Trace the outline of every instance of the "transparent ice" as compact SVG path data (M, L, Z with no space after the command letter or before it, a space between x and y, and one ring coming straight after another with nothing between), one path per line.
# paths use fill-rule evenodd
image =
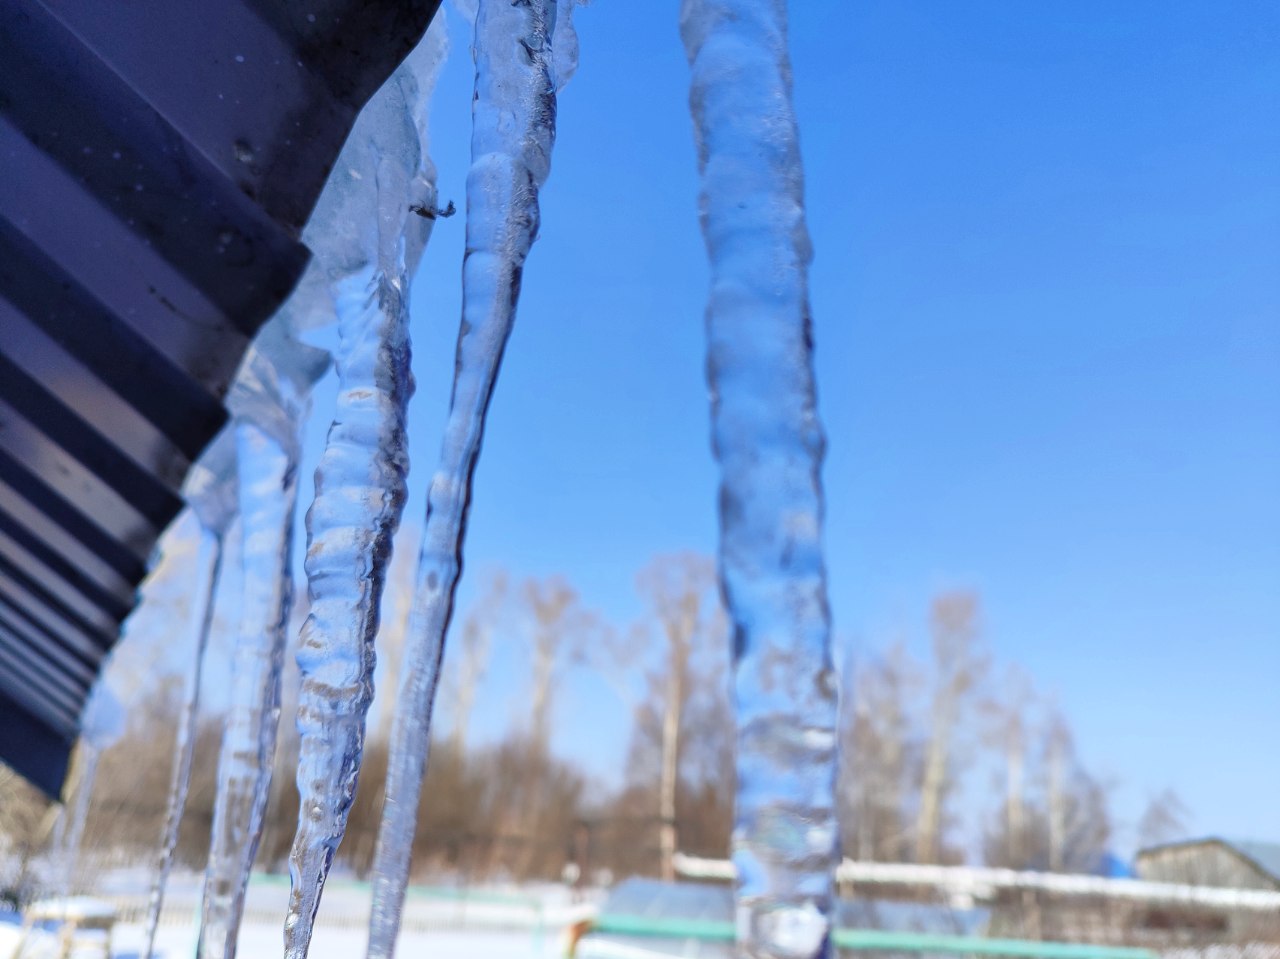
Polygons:
M806 959L830 955L832 877L838 848L834 808L836 694L830 655L830 624L821 540L823 502L819 475L825 443L816 409L807 278L811 250L803 206L803 185L787 48L785 0L682 0L681 29L692 72L691 103L703 180L701 218L711 264L711 290L706 317L714 447L720 466L720 562L722 586L734 625L738 790L734 837L739 955Z
M299 425L307 408L311 387L328 366L328 353L301 344L294 335L295 325L287 308L271 320L253 344L229 395L238 464L238 494L243 544L243 579L230 702L219 758L214 809L197 955L203 959L230 959L234 957L248 879L260 840L271 781L280 706L280 683L291 594L290 560L299 452Z
M54 839L56 866L55 894L63 898L71 893L80 860L82 843L100 758L104 750L118 740L125 728L125 714L122 706L105 682L99 680L94 687L81 713L81 733L78 746L78 773L72 802L63 809Z
M463 266L463 311L457 344L454 382L439 462L430 484L426 520L393 730L383 813L373 871L373 894L368 957L379 959L393 955L407 883L420 791L427 761L430 721L444 637L452 612L473 475L482 440L486 412L513 323L524 264L539 226L538 194L549 173L555 130L557 75L569 76L576 54L576 37L572 42L573 54L557 65L552 38L572 38L570 2L562 5L565 16L558 30L556 0L479 0L475 13L473 50L476 64L471 166L467 183L466 253Z
M97 771L101 753L99 749L82 739L80 743L77 760L79 769L73 802L63 810L63 820L57 832L57 876L55 895L60 898L68 896L73 890L81 854L81 847Z
M190 470L184 488L184 497L200 526L192 594L194 601L188 622L192 660L188 674L176 737L174 761L166 804L165 822L145 922L145 943L143 959L151 959L155 946L155 939L190 783L194 751L194 732L198 711L204 658L213 620L213 601L220 577L225 538L238 510L236 463L233 432L227 431L219 435Z
M106 682L100 681L95 685L85 706L81 718L81 742L100 752L119 740L125 731L126 723L126 714L123 706Z
M405 429L406 406L413 391L409 337L409 288L436 212L435 172L426 151L427 113L425 108L447 49L442 17L360 116L330 180L321 217L330 229L314 231L313 248L337 312L339 341L336 359L339 389L334 417L316 474L316 495L307 517L308 549L305 563L311 604L297 650L301 682L297 720L301 743L297 775L301 812L290 859L291 893L284 934L286 957L306 957L324 884L344 831L357 786L372 685L380 603L394 535L403 509L408 462Z

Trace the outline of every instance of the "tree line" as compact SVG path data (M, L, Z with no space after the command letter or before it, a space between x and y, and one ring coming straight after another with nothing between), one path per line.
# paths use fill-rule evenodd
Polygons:
M646 615L622 629L588 608L574 586L560 576L516 582L507 574L492 575L452 630L431 754L412 861L416 879L460 882L653 875L672 878L675 851L722 858L729 851L734 784L729 630L709 558L689 553L656 557L635 579ZM1077 751L1067 718L1016 664L996 664L985 641L980 600L972 591L936 595L928 612L928 654L919 657L906 642L856 648L842 663L841 763L838 796L844 853L859 860L929 863L977 862L1014 868L1072 872L1100 870L1116 836L1109 782L1092 772ZM160 836L183 679L168 674L137 689L124 736L102 755L85 835L86 862L147 862ZM338 865L361 877L371 868L379 820L399 660L408 618L410 577L401 563L389 582L379 646L378 707L367 732L365 762ZM610 684L610 700L631 717L622 783L608 787L579 760L557 751L553 736L557 704L573 671L590 671ZM299 809L294 779L299 744L290 717L298 678L286 672L280 737L259 867L284 871ZM213 807L221 716L209 715L197 729L195 771L177 852L179 864L203 868ZM476 741L472 722L481 688L495 661L521 647L527 666L519 702L524 720L498 740ZM38 854L47 805L17 778L0 769L0 844L11 862ZM1137 828L1140 845L1173 838L1185 827L1186 813L1174 793L1155 796Z

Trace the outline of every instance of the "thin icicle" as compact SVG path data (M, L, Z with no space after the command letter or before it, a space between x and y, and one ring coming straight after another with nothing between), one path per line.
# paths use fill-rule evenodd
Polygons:
M59 860L59 874L56 891L57 898L64 898L73 893L81 856L81 848L101 753L99 748L83 738L79 745L77 761L78 771L74 800L64 811L65 828L59 830L61 846L58 852Z
M335 414L316 474L316 495L307 517L308 547L306 563L311 605L297 648L301 682L297 722L301 740L297 779L301 809L290 861L292 890L285 925L285 954L292 959L306 957L324 883L345 828L357 785L372 685L380 603L395 532L402 513L408 464L405 429L406 406L414 387L410 364L408 294L435 210L434 172L425 150L426 103L446 51L442 20L364 111L339 161L336 179L346 186L344 209L348 230L316 248L317 259L327 266L339 323L338 371L340 383Z
M560 0L556 14L552 36L553 70L552 75L557 93L565 87L577 71L580 51L579 40L573 20L574 12L577 6L585 4L588 0Z
M439 463L430 485L426 523L419 561L415 599L401 673L382 819L375 859L368 957L384 959L393 955L405 893L419 797L426 764L431 714L443 644L461 568L461 550L473 473L481 445L485 416L503 353L512 327L524 263L539 228L538 192L548 176L555 130L556 90L552 43L557 11L555 0L480 0L475 17L476 80L473 107L472 163L467 184L467 242L463 273L463 314L458 339L452 397ZM571 73L568 60L560 72Z
M95 685L82 711L76 763L77 771L73 802L65 807L55 835L55 846L58 858L58 868L55 895L63 899L72 892L78 875L85 829L101 755L123 732L125 723L123 708L101 679Z
M261 835L271 779L279 715L281 674L291 596L290 558L299 450L298 430L312 385L327 366L327 354L292 340L286 317L278 317L259 335L234 386L229 403L237 418L235 422L243 551L243 581L230 704L219 758L209 860L206 873L198 953L200 959L233 959L249 876Z
M214 598L220 578L225 537L237 511L236 469L233 433L224 431L195 465L188 477L183 494L200 524L193 594L195 600L189 620L192 658L176 738L164 829L146 917L144 959L151 959L167 883L171 869L191 778L203 663L213 620Z
M285 624L291 599L287 563L291 543L293 510L296 494L296 451L286 450L278 440L249 421L235 424L239 456L244 549L240 628L235 648L231 700L219 759L210 851L206 875L198 957L205 959L234 958L246 886L261 834L276 743Z
M807 279L811 250L803 209L803 183L787 53L785 0L683 0L681 28L692 71L691 100L703 177L701 212L712 272L707 322L714 447L721 465L720 554L722 588L735 625L738 793L734 836L740 956L779 959L823 957L830 953L832 876L838 848L834 806L836 693L830 653L830 626L821 538L823 503L819 475L825 444L816 410Z

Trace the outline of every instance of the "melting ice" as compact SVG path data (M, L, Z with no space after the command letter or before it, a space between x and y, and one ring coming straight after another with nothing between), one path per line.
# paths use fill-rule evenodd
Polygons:
M338 318L339 345L336 358L339 391L333 420L316 474L316 495L308 514L306 568L311 605L296 652L301 675L298 715L300 816L290 859L291 895L285 926L285 954L292 959L306 957L324 883L345 828L357 785L372 684L380 603L394 535L403 510L408 463L405 430L406 406L413 391L409 337L408 286L421 256L436 206L435 173L426 152L426 103L447 50L442 17L361 115L339 159L322 208L313 222L311 241Z
M124 730L125 718L122 706L104 682L100 680L94 686L81 715L81 730L77 762L79 770L72 804L63 809L55 837L58 874L56 883L58 896L65 897L71 892L80 858L81 848L99 762L102 752L120 737Z
M230 702L219 758L214 809L197 956L203 959L230 959L234 957L247 884L260 839L270 787L279 716L281 674L291 595L290 560L299 453L299 425L308 406L311 387L328 366L328 353L298 343L287 309L268 324L249 351L227 402L233 414L242 536L243 579Z
M238 503L234 437L225 431L210 446L192 468L185 483L184 498L199 522L200 532L192 594L194 600L189 619L193 660L189 668L176 737L174 763L172 768L161 844L146 917L144 959L151 959L166 887L171 869L191 778L202 671L213 619L213 602L220 578L225 537L237 513Z
M426 520L391 744L383 814L375 857L368 957L380 959L393 955L407 883L420 792L426 765L431 715L445 634L452 612L473 473L480 450L486 414L503 353L512 328L524 264L539 226L538 194L549 173L555 133L557 73L567 80L577 56L569 2L562 3L558 22L556 0L478 0L473 48L477 68L473 104L472 161L467 183L466 255L463 266L463 312L457 344L453 390L439 461L430 483ZM552 43L559 43L565 51L558 63Z
M713 397L713 444L721 467L720 562L723 591L735 626L738 792L733 847L738 876L738 940L743 956L800 959L829 955L832 876L839 848L834 811L836 697L830 654L830 627L820 530L823 505L819 474L824 448L813 383L807 274L811 251L804 215L802 176L787 50L785 3L780 0L683 0L681 29L692 72L691 99L702 178L702 222L711 264L711 291L706 315L709 378Z
M433 170L425 151L426 103L443 51L443 20L363 113L304 237L316 255L296 294L255 343L232 396L245 541L245 581L231 713L222 747L199 954L214 959L233 956L244 895L265 812L278 717L300 417L327 357L300 344L299 331L338 319L340 395L308 518L307 572L313 608L300 640L300 819L291 859L293 885L284 938L290 959L305 957L325 878L345 827L359 772L383 579L405 494L404 407L412 390L407 327L408 286L436 206ZM837 844L833 805L835 700L821 541L823 440L814 399L807 285L809 255L782 0L683 0L681 27L693 74L691 97L703 180L702 219L713 272L707 320L715 450L721 465L721 578L735 626L739 793L734 837L740 945L744 956L812 959L829 953L831 878ZM390 959L399 928L443 641L452 611L473 474L499 365L511 331L524 263L539 228L538 194L548 175L555 135L556 93L577 65L571 0L477 0L473 49L476 65L463 304L450 409L428 505L375 864L369 957ZM179 811L186 775L179 757L172 799ZM216 577L212 551L201 568Z

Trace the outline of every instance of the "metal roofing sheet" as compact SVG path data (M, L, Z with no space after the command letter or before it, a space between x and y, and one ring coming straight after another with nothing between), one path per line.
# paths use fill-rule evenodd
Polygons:
M87 692L131 607L155 540L181 508L180 486L193 461L226 419L223 397L251 337L291 291L309 256L298 238L359 109L422 36L440 0L146 0L123 5L91 0L0 0L0 469L0 757L48 793L58 793Z

